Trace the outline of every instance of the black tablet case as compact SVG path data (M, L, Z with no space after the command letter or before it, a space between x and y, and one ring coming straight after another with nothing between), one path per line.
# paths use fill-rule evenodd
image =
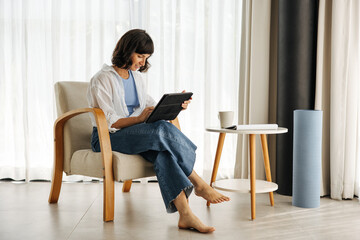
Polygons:
M145 122L147 123L151 123L160 120L174 120L180 112L182 110L182 106L181 106L183 102L190 99L193 94L192 92L187 92L183 93L178 93L164 94L156 106L153 111Z

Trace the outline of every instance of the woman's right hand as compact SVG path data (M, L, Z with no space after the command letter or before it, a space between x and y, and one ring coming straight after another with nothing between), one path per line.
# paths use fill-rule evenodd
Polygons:
M145 121L154 109L153 105L152 107L146 107L143 111L138 117L139 122L141 122L141 123Z

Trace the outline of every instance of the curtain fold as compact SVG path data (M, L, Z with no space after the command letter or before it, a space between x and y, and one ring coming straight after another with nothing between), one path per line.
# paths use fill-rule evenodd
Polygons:
M277 123L276 112L277 114L277 61L278 45L277 47L278 39L278 0L271 0L271 15L270 38L270 60L269 97L269 123ZM276 156L277 158L276 151L276 135L268 135L269 140L268 143L271 173L273 183L277 181L276 176Z
M205 127L218 126L217 112L224 109L236 110L237 106L241 24L241 1L233 0L196 1L188 0L180 1L148 0L88 0L64 0L60 1L36 0L0 0L0 98L2 109L0 116L0 178L27 179L50 179L53 161L53 124L56 117L53 86L56 81L88 81L101 67L103 63L111 64L111 56L115 44L124 33L133 28L144 28L152 36L155 46L155 52L149 60L152 66L147 74L147 90L155 99L159 99L165 92L179 92L185 90L194 92L193 100L188 110L181 113L180 118L182 130L198 147L195 169L201 175L210 175L215 154L217 139L217 135L205 132ZM235 158L236 136L228 136L225 144L222 163L219 169L219 178L228 178L233 176L233 169ZM67 179L80 179L72 177Z
M316 81L315 106L315 110L323 110L323 120L322 143L322 172L320 194L322 196L330 194L330 95L331 83L330 79L331 59L331 25L332 1L322 1L320 0L319 5L318 31L317 44L317 58Z
M238 124L244 124L269 123L269 84L270 36L271 1L250 1L243 1L241 55L240 62L239 95L238 120ZM248 149L248 135L238 135L237 150L237 154L234 174L236 178L248 178L249 173L248 158L249 160ZM261 157L257 157L256 164L256 177L260 179L265 179L264 166L263 161ZM257 146L256 151L256 156L262 156L260 139L256 139Z

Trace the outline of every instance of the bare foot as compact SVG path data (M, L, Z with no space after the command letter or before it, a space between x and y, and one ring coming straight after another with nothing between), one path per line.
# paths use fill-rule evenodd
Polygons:
M182 214L180 215L179 220L178 227L181 229L195 229L200 232L203 233L210 233L216 230L215 229L214 227L207 226L200 221L192 212L188 212L190 213Z
M209 185L201 178L199 177L195 171L192 171L192 172L189 176L190 181L192 182L195 188L195 194L202 197L211 203L219 203L230 200L230 198L221 194L214 189Z
M230 198L218 192L210 186L206 184L202 184L201 186L197 186L195 189L195 194L198 196L203 197L203 198L211 203L219 203L230 200Z

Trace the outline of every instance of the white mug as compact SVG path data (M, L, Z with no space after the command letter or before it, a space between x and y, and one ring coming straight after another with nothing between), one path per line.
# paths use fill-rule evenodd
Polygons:
M230 126L233 125L234 112L232 111L219 111L218 117L220 121L220 124L221 128L225 128Z

